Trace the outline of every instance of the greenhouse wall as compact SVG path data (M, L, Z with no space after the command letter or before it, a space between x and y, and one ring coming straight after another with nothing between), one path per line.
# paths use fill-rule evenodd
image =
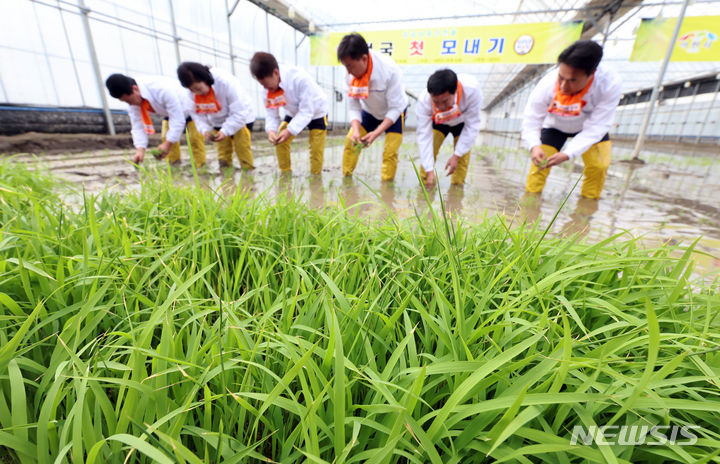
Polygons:
M328 95L331 123L343 123L348 119L344 94L344 70L337 66L310 67L310 40L294 28L249 2L239 1L230 19L234 61L230 59L226 2L222 0L204 1L178 0L168 1L153 0L122 2L102 0L84 0L103 81L111 73L121 73L139 77L154 75L174 76L178 63L173 32L173 13L176 27L180 60L195 61L230 70L238 77L255 102L258 118L263 119L262 89L248 71L249 60L255 51L271 51L281 64L297 65L308 69ZM0 114L13 110L3 118L18 121L19 109L31 114L39 109L78 108L86 111L63 112L58 121L93 118L102 122L102 103L84 30L81 0L56 1L44 0L18 0L2 2L6 8L0 37ZM127 105L105 94L111 110L125 111ZM24 18L10 22L9 18Z

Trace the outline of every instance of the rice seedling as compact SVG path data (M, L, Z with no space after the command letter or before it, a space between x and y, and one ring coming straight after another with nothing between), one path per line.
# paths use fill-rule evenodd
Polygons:
M360 151L364 148L365 148L365 144L363 143L358 142L354 142L353 149L355 156L359 155Z
M677 248L641 249L636 241L616 235L594 245L543 237L543 231L524 225L510 230L501 219L489 218L479 226L447 221L441 213L428 220L362 222L340 209L311 210L292 198L227 197L195 187L179 187L161 171L148 171L140 192L83 196L79 208L65 205L51 177L5 162L0 165L0 455L19 463L88 462L189 463L212 462L416 463L505 462L717 462L720 445L720 365L717 285L692 284L691 246L679 257L670 256ZM573 429L618 426L657 427L688 426L696 438L653 444L596 440L572 442Z

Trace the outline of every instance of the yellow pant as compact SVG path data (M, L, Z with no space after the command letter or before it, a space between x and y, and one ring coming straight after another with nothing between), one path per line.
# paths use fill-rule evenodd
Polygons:
M200 167L204 165L206 161L206 149L203 136L199 132L196 127L194 122L191 121L186 124L186 128L189 134L190 150L196 167ZM179 162L181 152L179 142L172 145L166 159L171 163ZM166 135L169 129L169 122L163 119L161 132L162 142L166 142Z
M584 176L581 191L581 195L586 198L595 199L599 199L604 185L611 157L611 141L604 141L592 145L582 156L584 165L583 176ZM544 187L551 168L540 169L532 163L530 172L527 178L526 187L526 192L537 193L542 191ZM547 158L558 151L553 147L548 145L541 145Z
M460 157L456 168L451 177L451 184L456 185L463 185L468 171L470 155L470 151ZM446 137L442 132L433 129L433 155L436 162L440 148ZM424 169L420 169L420 175L422 180L425 181L427 175ZM454 137L453 147L455 147L459 137Z
M310 170L312 174L320 174L322 170L324 158L324 149L327 130L317 129L311 129L309 138L310 152ZM290 145L295 136L291 136L288 140L276 146L276 153L278 160L278 166L282 172L287 172L291 171ZM283 121L279 127L277 132L278 134L287 127L288 123Z
M384 181L389 181L394 179L397 168L398 160L398 153L403 137L401 133L390 132L386 132L383 153L383 157L381 171L381 179ZM352 129L350 129L345 144L343 155L343 172L345 176L351 176L357 164L360 152L356 153L354 149L354 144L351 139L352 133ZM361 125L360 130L361 137L366 135L367 131ZM403 118L403 114L399 117Z
M234 150L243 169L254 169L254 162L251 147L251 134L248 128L244 126L232 136L228 136L218 143L217 141L218 159L221 166L232 166L232 155Z

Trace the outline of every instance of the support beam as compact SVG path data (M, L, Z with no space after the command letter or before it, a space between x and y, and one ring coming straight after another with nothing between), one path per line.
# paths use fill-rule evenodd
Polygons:
M266 9L265 14L266 35L267 47L267 49L266 49L268 53L271 53L270 40L269 19L269 14Z
M239 3L240 0L235 0L235 2L228 12L228 16L232 16L232 15L234 12Z
M684 135L685 127L692 110L695 108L695 103L699 88L698 84L693 85L693 93L690 104L689 104L687 110L686 108L685 114L681 121L680 129L678 130L678 134L676 140L679 143Z
M225 0L227 29L229 53L230 59L231 69L233 76L235 73L235 65L234 58L235 58L234 54L232 38L231 27L231 16L234 9L237 4L231 10L228 6L228 0Z
M647 128L654 109L666 70L676 43L680 28L684 19L685 13L690 0L684 0L680 13L678 18L664 59L661 66L656 83L653 89L649 105L646 112L639 132L638 137L632 156L632 161L639 161L639 152L641 151L646 135Z
M66 43L69 53L73 68L75 79L77 84L78 92L81 98L82 106L87 106L82 88L83 88L80 78L80 75L78 70L74 52L69 37L66 24L63 13L64 13L62 9L58 8L58 14L60 18Z
M173 4L173 0L168 0L171 23L172 32L175 51L177 64L178 66L182 63L180 52L179 43L181 39L178 35L177 30L174 11Z
M494 106L509 95L521 89L528 83L538 78L554 65L527 65L521 69L509 83L491 99L483 109L488 112ZM594 22L598 23L603 17L612 14L614 18L620 18L637 7L646 7L642 4L642 0L613 0L608 2L607 0L592 0L583 9L588 12L595 12ZM606 32L602 29L598 29L590 22L585 22L581 36L581 39L591 39L595 34ZM585 20L585 12L581 11L571 20Z
M712 110L714 107L717 97L719 91L720 93L720 74L718 74L715 89L712 100L709 105L702 125L698 133L695 143L699 143L703 134L708 121Z
M601 45L604 48L605 45L609 36L610 30L611 25L614 18L614 13L615 12L611 11L608 17L608 18L605 30L603 33L603 39Z
M78 5L82 14L83 25L88 49L91 59L96 80L97 89L100 97L107 126L110 135L115 135L115 129L107 98L101 73L100 66L95 48L88 17L90 11L85 5L84 0L80 0Z
M294 10L290 14L290 8L286 3L281 0L248 0L248 1L269 14L279 19L306 35L311 33L310 28L311 19L306 17Z

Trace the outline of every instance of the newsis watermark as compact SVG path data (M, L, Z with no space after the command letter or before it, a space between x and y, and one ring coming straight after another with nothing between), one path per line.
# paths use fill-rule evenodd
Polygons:
M570 444L575 445L579 444L590 445L621 445L632 446L643 445L652 446L671 445L683 446L694 445L698 440L698 436L691 431L702 427L698 426L686 425L681 426L675 425L615 425L593 426L587 427L576 425L573 429Z

